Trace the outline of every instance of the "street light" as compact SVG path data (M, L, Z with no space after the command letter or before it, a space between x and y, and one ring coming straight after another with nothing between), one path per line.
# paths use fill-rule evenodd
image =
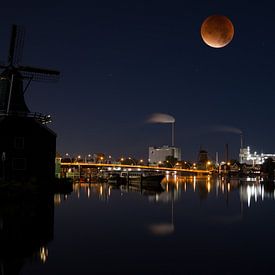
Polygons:
M206 166L206 170L210 168L208 167L213 163L211 161L207 161Z
M169 164L170 164L170 168L173 168L174 167L170 161L166 160L166 163Z
M66 159L67 159L71 160L69 161L72 162L72 158L71 158L69 153L66 153L65 155Z

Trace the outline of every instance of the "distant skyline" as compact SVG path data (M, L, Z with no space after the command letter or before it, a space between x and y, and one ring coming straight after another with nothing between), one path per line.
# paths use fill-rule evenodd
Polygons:
M61 76L59 83L32 83L26 95L26 101L31 111L35 111L52 114L53 122L49 127L57 133L57 151L63 153L77 154L102 152L115 157L126 156L147 157L148 147L167 145L171 144L171 127L166 124L149 124L145 122L152 113L165 113L175 117L175 145L182 149L183 159L196 160L199 148L207 150L213 159L217 151L222 159L225 155L225 143L229 144L229 158L237 158L240 145L240 135L225 129L240 129L244 134L246 145L250 145L252 151L271 153L275 153L275 128L272 122L275 112L274 104L275 78L275 31L274 2L265 0L256 3L249 1L209 1L205 0L183 1L80 1L73 3L50 1L44 2L16 0L12 2L5 2L1 7L0 30L0 60L6 61L10 38L11 24L24 25L26 32L23 59L23 64L60 70ZM213 14L221 14L229 17L235 27L235 34L231 43L224 48L214 49L204 44L200 35L200 27L204 19Z

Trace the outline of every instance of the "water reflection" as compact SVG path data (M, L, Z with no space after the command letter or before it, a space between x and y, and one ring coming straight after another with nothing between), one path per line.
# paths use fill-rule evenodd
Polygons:
M236 179L232 178L194 177L182 177L170 174L165 177L161 183L161 188L149 188L142 186L112 185L105 183L74 185L75 192L72 196L72 200L78 197L81 204L95 215L92 209L97 209L98 214L92 224L87 230L86 236L90 236L90 229L98 236L104 231L104 236L95 238L90 242L97 250L92 254L98 262L101 258L97 256L98 250L104 247L104 251L112 251L101 253L102 257L108 255L108 263L113 269L98 264L98 271L107 274L114 270L121 274L133 274L134 268L139 268L135 274L246 274L263 267L263 263L269 267L267 258L272 258L273 241L271 241L275 226L273 220L274 206L266 201L274 198L274 182L264 182L259 178ZM266 255L266 259L261 258L262 253ZM268 274L265 269L261 274ZM249 263L253 262L253 267Z
M256 203L265 199L270 199L274 200L275 196L275 187L274 182L266 182L259 178L230 179L217 177L215 178L209 176L203 177L190 176L188 177L183 177L175 175L167 175L158 187L153 187L149 188L145 186L133 185L113 185L105 183L94 183L92 184L78 183L74 185L74 191L79 199L84 196L90 199L97 199L108 202L113 192L120 192L121 195L133 192L147 197L150 202L168 203L179 200L185 195L183 194L192 192L197 194L200 200L207 200L208 197L214 195L217 197L225 197L227 200L229 194L238 192L240 202L244 202L249 208L252 202Z
M2 275L13 274L18 274L27 259L36 259L42 263L46 262L48 258L48 250L47 245L53 238L54 209L53 204L53 197L49 194L34 193L28 190L27 192L14 192L10 191L6 192L1 191L0 198L0 255L1 273Z
M157 223L148 224L148 230L154 235L163 236L173 234L175 230L174 213L175 204L181 200L185 201L185 195L192 193L198 197L199 201L205 201L209 199L218 198L224 201L227 206L230 202L230 197L233 193L236 200L236 194L239 201L239 208L238 213L230 216L223 215L213 218L213 221L219 222L224 224L228 224L242 220L242 213L245 205L249 208L252 203L256 203L265 199L270 199L274 200L275 196L274 186L274 182L265 182L258 178L254 178L232 179L216 177L216 178L208 176L204 177L188 176L190 177L183 177L176 175L166 175L159 188L154 187L149 189L138 185L133 186L125 185L111 185L106 183L90 184L74 184L74 191L80 200L83 196L89 199L97 199L108 203L110 199L113 195L118 193L122 196L128 193L135 193L147 198L149 203L165 203L170 210L170 214L165 221Z
M0 197L0 246L1 274L18 274L25 264L25 274L39 274L29 272L32 268L33 262L39 262L40 271L45 267L55 270L56 259L51 262L51 257L56 257L48 244L53 240L54 206L59 216L56 220L59 235L69 235L52 246L69 243L81 253L75 256L78 261L87 255L96 259L100 263L101 258L105 259L106 251L112 250L111 256L115 257L113 261L119 261L114 255L119 255L118 250L126 258L129 252L125 253L119 247L129 248L135 257L145 252L135 251L134 247L144 246L157 244L164 249L171 247L177 247L178 251L185 247L185 257L195 247L192 254L203 256L200 252L201 247L206 247L213 257L218 257L220 253L214 254L224 245L235 251L231 246L232 241L240 249L237 238L241 234L244 239L248 238L246 230L241 231L243 226L252 230L248 222L248 214L244 220L246 213L250 212L267 200L275 200L274 182L265 182L258 178L235 179L206 177L183 177L176 175L167 175L158 186L149 186L137 184L112 185L107 183L74 184L72 194L34 195L21 194L14 197L4 196ZM230 239L231 230L225 226L239 226L235 231L235 237ZM59 253L65 257L71 257L63 247L59 247ZM72 238L71 231L78 235L84 235L82 244L80 238ZM155 251L157 262L160 255ZM212 241L216 247L212 251ZM67 223L63 226L68 216ZM176 259L178 254L173 254ZM123 241L119 236L123 235Z

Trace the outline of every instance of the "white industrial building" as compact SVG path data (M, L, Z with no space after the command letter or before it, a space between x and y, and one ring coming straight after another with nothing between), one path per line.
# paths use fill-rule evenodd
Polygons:
M157 165L164 162L164 160L165 162L167 157L173 157L177 159L179 161L181 161L181 149L176 147L164 146L160 147L149 147L149 155L148 162L149 160L149 165Z
M241 164L259 165L264 163L264 161L268 158L273 158L275 161L275 154L263 154L265 153L258 154L257 152L251 153L250 152L250 147L248 146L245 148L240 148L239 159Z

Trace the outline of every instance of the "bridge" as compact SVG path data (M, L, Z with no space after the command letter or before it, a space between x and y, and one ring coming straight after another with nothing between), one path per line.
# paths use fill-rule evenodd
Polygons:
M61 167L64 171L70 168L80 169L85 168L101 168L126 169L129 171L134 170L155 171L173 172L198 175L207 175L211 174L211 171L207 170L193 169L186 169L171 167L162 167L154 166L136 165L132 165L116 164L112 163L108 164L104 163L100 163L80 162L61 162Z

